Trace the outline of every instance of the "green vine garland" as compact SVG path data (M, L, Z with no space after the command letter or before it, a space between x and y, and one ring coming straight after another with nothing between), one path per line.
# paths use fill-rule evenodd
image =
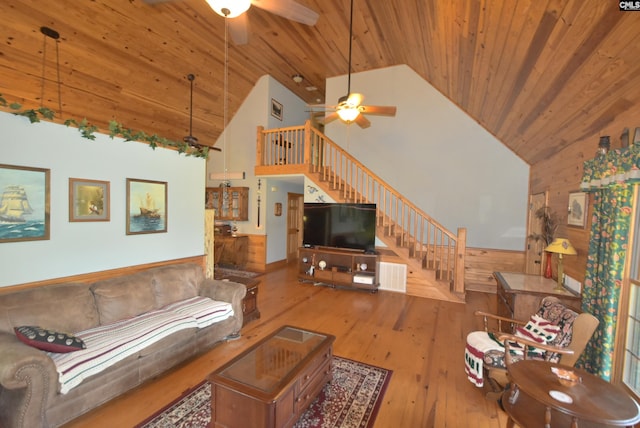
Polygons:
M146 142L153 149L159 146L164 147L172 147L177 149L178 153L183 153L188 156L193 156L206 159L208 157L209 147L194 147L189 145L185 142L178 142L161 137L155 134L149 135L142 131L135 131L125 127L116 121L109 121L109 129L108 136L112 139L118 136L122 137L126 141L131 141ZM46 107L42 107L35 109L22 109L22 105L15 102L9 104L0 93L0 107L8 108L14 115L27 117L31 123L40 122L40 118L53 121L55 115L54 111ZM98 127L91 124L85 119L79 122L73 119L68 119L63 122L67 126L76 126L82 137L91 140L95 140L95 133L100 131Z

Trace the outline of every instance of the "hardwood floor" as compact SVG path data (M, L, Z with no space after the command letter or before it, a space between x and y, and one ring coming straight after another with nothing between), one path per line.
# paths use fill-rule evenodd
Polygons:
M463 351L467 332L480 328L479 322L472 314L477 309L495 311L495 295L469 292L466 305L408 296L402 294L382 291L375 294L302 284L297 281L295 269L291 267L262 275L257 301L262 318L245 325L240 339L218 345L210 351L189 361L165 375L136 389L67 425L71 427L127 427L135 425L200 382L212 371L281 325L289 324L335 335L334 354L394 370L375 424L376 428L399 427L502 427L506 425L507 416L495 402L487 401L482 390L475 387L465 377Z

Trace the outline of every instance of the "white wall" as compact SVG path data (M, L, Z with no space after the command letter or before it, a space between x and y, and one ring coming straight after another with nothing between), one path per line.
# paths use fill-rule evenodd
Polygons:
M97 133L95 141L82 138L77 129L46 122L31 124L26 118L0 112L0 164L6 164L50 169L50 183L50 240L0 243L0 286L5 286L141 264L200 255L204 253L204 178L206 164L203 159L181 155L175 151L159 148L152 150L146 143L128 142ZM168 220L166 233L126 235L126 177L168 182ZM100 180L110 182L110 222L69 222L69 178Z
M257 126L262 126L266 129L303 125L308 116L304 102L271 77L266 75L260 78L215 145L223 149L222 153L211 152L207 165L207 186L218 186L221 180L211 180L209 176L213 172L225 172L225 165L228 173L244 171L246 178L242 180L230 180L233 186L249 187L249 221L236 223L239 234L253 234L260 235L267 234L267 263L283 260L286 256L286 208L287 192L303 193L303 182L301 177L296 185L291 179L277 178L260 178L260 189L258 189L258 179L253 172L256 162L256 138ZM278 101L283 107L283 118L280 120L271 115L271 99ZM273 207L276 201L283 203L283 215L279 217L275 216ZM258 227L258 193L260 197L260 227Z
M402 194L454 233L458 227L466 227L468 232L467 246L474 247L523 250L525 242L529 167L494 137L407 66L399 66L352 74L350 91L365 94L364 105L394 105L398 107L396 117L369 116L371 128L362 129L355 124L349 126L338 120L326 125L325 134L348 151L365 165ZM335 104L338 98L346 94L347 76L327 79L327 103Z

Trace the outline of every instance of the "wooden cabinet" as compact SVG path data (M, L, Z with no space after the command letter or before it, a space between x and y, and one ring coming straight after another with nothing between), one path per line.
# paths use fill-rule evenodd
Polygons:
M378 274L379 270L379 256L375 254L367 254L355 251L327 248L303 248L299 248L299 267L298 278L302 281L308 281L337 286L353 287L368 290L375 292L379 286Z
M215 256L218 265L225 266L230 266L243 269L246 264L248 253L249 237L245 235L229 236L231 235L216 234L214 238Z
M493 272L497 281L498 305L497 311L499 315L523 321L528 321L531 315L539 309L542 299L547 296L552 295L558 298L566 306L580 312L581 302L581 297L567 289L556 290L557 281L537 275L531 275L522 273L500 272Z
M205 191L205 208L210 209L215 209L216 213L216 220L248 221L248 201L249 187L207 187ZM228 200L228 204L224 203L225 196Z

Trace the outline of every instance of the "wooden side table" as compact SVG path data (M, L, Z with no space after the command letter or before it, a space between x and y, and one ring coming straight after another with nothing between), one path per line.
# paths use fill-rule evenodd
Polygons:
M246 281L246 294L244 298L242 303L243 315L243 326L249 322L256 319L260 319L260 312L258 308L257 300L258 290L258 285L260 281L256 280L252 280L250 281Z
M579 312L581 305L581 296L577 295L565 288L560 291L555 289L557 282L551 279L545 278L543 276L509 272L493 272L498 284L498 314L505 317L515 319L522 321L528 321L531 315L535 313L539 309L541 301L544 297L549 295L557 297L564 305L573 309Z
M569 426L573 428L617 426L631 427L640 421L640 408L635 400L621 388L583 370L539 360L522 360L510 365L508 370L511 378L511 388L505 391L502 399L503 406L509 417L507 427L512 428L516 422L520 427L564 427ZM582 379L573 386L561 384L559 377L554 373L554 369L571 370Z

